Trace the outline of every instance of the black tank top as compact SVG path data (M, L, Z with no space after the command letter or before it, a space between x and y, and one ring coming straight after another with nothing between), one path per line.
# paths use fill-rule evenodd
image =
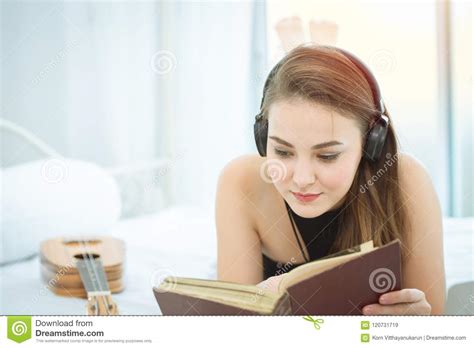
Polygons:
M298 241L301 253L307 262L315 260L327 255L336 238L338 230L339 216L343 207L329 211L317 217L311 218L304 218L296 214L285 201L285 205L293 227L292 218L293 219L301 235L303 241ZM263 259L264 279L275 275L279 275L288 272L303 263L292 263L290 259L286 263L274 261L262 253ZM309 261L304 253L301 243L303 242L307 249L310 257ZM293 226L294 231L294 235L297 233Z

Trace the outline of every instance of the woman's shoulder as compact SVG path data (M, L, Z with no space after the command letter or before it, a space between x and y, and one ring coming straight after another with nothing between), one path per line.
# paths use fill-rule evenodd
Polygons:
M397 160L399 164L398 166L399 176L400 185L404 188L416 187L419 184L428 180L431 181L429 173L426 167L414 156L408 153L404 152L399 152Z
M254 154L245 154L231 160L222 168L220 175L220 180L223 180L230 184L235 185L245 194L256 194L261 193L263 180L261 180L259 173L262 165L265 159L258 155Z
M266 159L258 155L246 154L233 159L226 164L221 171L219 178L218 189L218 195L222 195L233 196L233 198L228 197L220 200L222 204L232 202L233 207L238 204L240 213L247 217L253 226L258 230L262 223L262 216L266 217L272 215L275 210L274 204L276 195L274 186L263 180L261 173L261 169L264 164Z
M422 233L427 227L416 227L423 225L423 221L426 217L429 211L430 220L440 220L441 216L441 210L439 198L428 170L421 162L412 155L401 152L399 160L399 183L403 204L407 210L408 217L412 225L414 233Z

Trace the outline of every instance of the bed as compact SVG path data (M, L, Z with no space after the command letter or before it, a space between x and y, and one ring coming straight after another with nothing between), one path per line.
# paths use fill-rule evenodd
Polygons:
M117 303L121 314L161 314L152 292L152 287L168 275L216 279L216 246L212 203L207 206L173 206L170 202L170 189L173 176L168 174L173 164L169 158L159 158L107 168L88 161L65 157L50 145L28 130L10 121L0 118L0 131L4 132L26 142L41 158L24 159L18 163L2 164L0 171L1 192L0 213L0 314L34 314L39 315L58 314L85 314L85 299L58 296L51 292L41 278L38 251L40 242L51 238L81 236L107 235L122 239L126 245L125 274L125 290L112 296Z
M167 275L185 276L212 279L216 279L216 248L215 231L212 207L177 206L166 209L159 213L135 218L119 220L113 231L113 235L124 240L126 244L126 273L125 277L126 287L124 291L114 296L122 315L161 315L151 289L153 285ZM40 277L38 256L0 267L0 301L2 314L34 314L38 315L59 314L85 314L85 300L58 296L47 289ZM473 219L444 218L445 241L445 262L448 288L456 284L471 281L473 277Z
M156 178L164 179L172 163L166 158L115 168L102 168L92 163L64 158L47 144L16 124L0 119L0 129L8 131L24 139L48 157L43 161L34 161L0 170L2 185L0 213L0 315L19 314L50 315L85 314L85 299L58 296L52 293L40 277L40 264L37 252L39 241L63 235L68 236L84 233L92 234L107 234L123 240L126 246L125 275L125 290L113 296L122 315L161 315L151 289L168 275L209 279L216 279L217 251L213 202L203 206L169 206L171 181L161 180L155 191L153 184ZM444 218L444 252L446 271L446 285L449 290L447 314L474 314L473 270L474 266L474 218Z
M153 285L167 275L185 276L212 279L216 279L216 248L213 215L212 209L188 206L167 208L160 213L140 217L120 220L113 229L112 235L125 241L126 245L125 280L126 286L124 291L113 296L119 307L120 313L126 315L157 315L161 314L151 290ZM85 314L85 300L75 298L58 296L52 293L41 279L39 259L37 255L27 259L0 267L0 302L1 314L32 314L39 315L58 314Z

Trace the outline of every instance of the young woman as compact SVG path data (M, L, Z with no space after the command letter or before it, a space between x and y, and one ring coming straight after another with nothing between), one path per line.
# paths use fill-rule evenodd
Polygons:
M376 247L398 238L402 243L402 290L389 292L379 297L379 302L363 307L363 314L417 315L442 314L444 310L445 285L442 237L442 224L440 204L426 169L414 158L399 151L393 123L380 96L375 79L365 65L348 52L331 46L302 45L289 52L271 72L265 85L260 112L256 119L255 136L260 155L247 155L234 159L222 170L218 184L216 200L216 221L218 244L218 279L222 280L271 287L277 285L281 275L301 264L372 239Z

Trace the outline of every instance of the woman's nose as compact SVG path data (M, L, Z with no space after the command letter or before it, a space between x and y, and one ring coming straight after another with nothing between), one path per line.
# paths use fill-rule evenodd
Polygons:
M312 166L310 161L304 160L298 160L294 169L293 180L298 187L302 189L310 185L314 184L316 177L313 166Z

